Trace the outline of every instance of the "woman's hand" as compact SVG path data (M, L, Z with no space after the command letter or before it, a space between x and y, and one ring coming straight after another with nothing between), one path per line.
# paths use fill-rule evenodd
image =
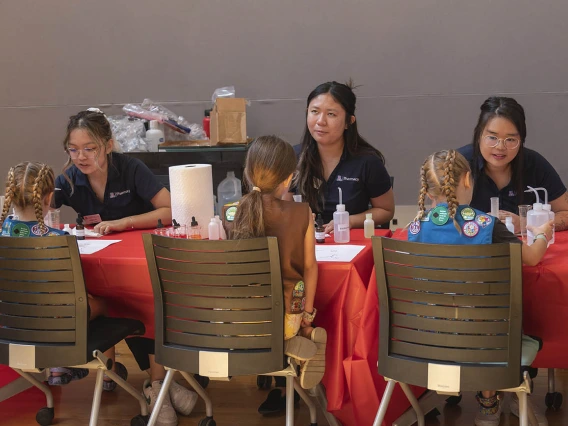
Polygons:
M512 217L512 221L514 226L515 233L519 233L521 232L520 227L520 217L517 215L511 212L503 210L499 210L499 219L504 223L506 222L506 218L508 217ZM490 214L492 213L487 213Z
M332 234L334 230L334 223L332 219L329 223L324 225L326 235L327 234Z
M128 217L122 219L110 221L105 221L101 222L94 227L94 231L102 235L108 234L112 232L120 232L126 229L131 227L131 219Z
M544 234L549 242L552 238L552 232L554 224L553 220L548 222L538 227L531 226L527 226L527 229L531 231L535 237L540 234Z

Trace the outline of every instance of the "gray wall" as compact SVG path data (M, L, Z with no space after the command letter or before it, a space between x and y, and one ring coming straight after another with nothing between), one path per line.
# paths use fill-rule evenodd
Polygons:
M303 132L306 96L317 84L332 79L344 81L351 76L360 85L357 116L362 134L386 155L388 169L395 178L396 204L415 204L418 169L424 157L435 150L469 143L481 102L490 94L510 94L525 106L528 119L528 146L536 149L551 161L566 182L568 175L564 144L568 129L566 22L568 3L524 0L477 1L395 0L366 1L358 0L207 0L133 1L117 0L77 1L0 0L0 121L2 152L0 159L0 176L5 176L9 166L24 160L49 161L58 171L65 159L61 143L68 117L86 106L100 106L109 114L120 113L123 103L141 102L145 96L166 103L173 111L199 122L215 87L234 84L238 95L253 101L248 111L248 135L275 133L296 144Z

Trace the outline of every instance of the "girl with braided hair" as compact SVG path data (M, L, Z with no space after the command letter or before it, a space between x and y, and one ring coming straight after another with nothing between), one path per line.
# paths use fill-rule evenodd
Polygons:
M23 162L9 169L7 178L5 200L0 221L2 228L1 236L20 237L36 237L66 235L66 232L47 226L44 222L44 214L49 208L54 192L54 173L51 167L45 164L32 162ZM53 368L47 382L51 385L65 385L71 381L80 379L88 375L88 369L68 368ZM89 307L89 319L93 319L105 313L106 309L104 300L88 295ZM8 216L9 208L13 205L15 216Z
M421 168L420 175L419 211L416 217L408 226L408 241L447 244L467 244L522 243L499 219L469 206L473 193L473 182L468 161L457 150L443 150L435 153L426 158ZM495 391L482 391L476 396L480 406L474 422L478 426L498 426L501 412L500 397ZM531 266L539 263L547 249L547 244L552 235L552 221L539 227L531 227L536 239L531 246L523 244L522 251L522 262ZM523 335L521 365L526 367L531 365L539 349L539 343L531 337ZM540 425L547 425L546 419L528 399ZM518 401L514 395L511 405L511 411L518 414ZM427 197L432 203L432 209L426 210Z

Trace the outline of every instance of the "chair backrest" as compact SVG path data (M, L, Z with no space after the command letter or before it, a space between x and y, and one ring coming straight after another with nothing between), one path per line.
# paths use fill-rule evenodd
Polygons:
M230 241L184 240L145 234L143 238L155 300L156 344L156 361L171 368L212 377L269 373L284 369L283 340L283 291L277 240L273 237Z
M87 314L88 304L76 238L70 235L36 238L0 237L0 363L21 369L54 367L83 364L87 361Z
M446 384L436 389L436 382L441 375L456 378L460 390L471 391L517 387L520 382L521 334L522 318L522 279L521 244L461 245L422 244L385 238L373 238L373 245L380 309L379 344L379 374L403 382L443 391Z

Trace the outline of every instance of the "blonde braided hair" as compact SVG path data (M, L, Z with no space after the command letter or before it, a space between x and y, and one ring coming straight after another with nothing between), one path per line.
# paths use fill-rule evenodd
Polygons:
M456 215L459 204L455 195L456 183L454 169L454 165L457 151L453 150L448 150L445 158L444 167L443 193L445 194L448 204L449 216L453 221L454 225L461 235L462 231L456 219Z
M44 222L43 207L43 199L46 194L44 192L44 186L48 185L49 176L50 170L53 176L53 172L49 166L43 164L38 172L33 184L32 194L32 200L37 220L40 226L42 234L46 232L47 228Z
M6 185L6 195L1 220L1 224L7 218L11 204L13 204L22 210L28 206L33 205L37 220L43 233L47 229L43 217L43 201L45 197L53 193L55 186L55 179L53 169L44 163L25 162L17 165L9 170Z
M425 207L426 195L435 200L445 195L448 204L449 216L453 219L454 225L459 232L462 232L456 218L457 211L459 204L455 194L457 184L462 175L470 171L470 166L466 159L458 152L454 150L445 150L434 153L426 158L420 170L420 182L421 186L418 200L419 210L417 215L413 221L420 221L425 215Z
M9 213L9 210L14 199L16 193L16 189L15 170L13 166L9 171L7 177L5 198L2 213L0 220L0 224L3 224Z

